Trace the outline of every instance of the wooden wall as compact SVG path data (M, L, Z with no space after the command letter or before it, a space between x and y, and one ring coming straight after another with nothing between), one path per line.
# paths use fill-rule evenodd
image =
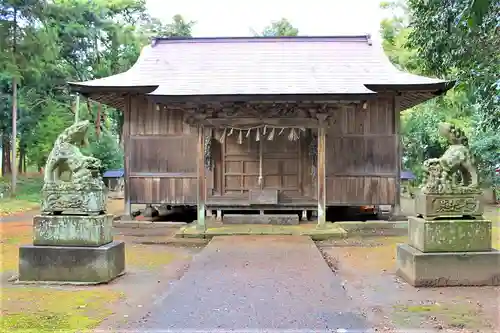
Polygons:
M125 119L129 127L129 137L126 141L127 149L130 201L134 203L157 203L164 202L172 204L196 204L196 187L197 183L196 162L196 145L197 139L196 130L183 122L183 110L168 110L155 105L142 96L131 96L129 116Z
M365 110L360 106L338 107L330 116L326 140L326 198L329 205L394 204L397 184L396 179L398 158L397 153L393 97L386 97L368 102ZM124 135L126 156L125 168L129 179L128 190L131 203L161 203L195 205L197 197L197 130L184 122L184 111L176 108L158 107L149 102L144 96L131 96L125 115ZM264 142L263 157L264 187L282 188L281 202L291 202L307 198L314 200L317 196L317 180L311 176L311 165L308 143L302 139L297 142L284 142L279 138ZM258 143L253 139L245 138L242 146L235 142L237 135L233 135L222 144L216 142L212 144L215 166L213 171L206 170L206 184L208 195L233 195L244 194L248 189L257 187L258 165Z
M397 164L399 160L396 143L395 118L393 108L393 98L387 97L368 102L365 110L362 106L344 107L337 111L329 121L330 125L327 131L326 146L326 185L327 204L333 205L354 204L394 204L395 198Z

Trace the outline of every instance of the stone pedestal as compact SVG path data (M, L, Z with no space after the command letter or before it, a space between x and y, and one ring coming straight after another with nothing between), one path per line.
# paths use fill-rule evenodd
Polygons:
M441 217L455 218L459 218L466 216L482 218L483 210L481 203L481 192L476 193L458 194L430 194L418 193L415 198L415 213L420 216L426 219L433 219Z
M106 210L106 204L107 196L104 185L100 181L82 188L76 188L63 183L64 184L53 183L45 184L42 190L42 197L41 210L43 214L55 213L58 214L67 214L96 215L104 213Z
M73 246L100 246L109 243L113 241L112 230L113 214L105 214L94 216L68 215L61 215L57 216L49 215L39 215L34 217L33 222L33 245Z
M472 286L496 286L500 285L500 251L495 250L479 252L443 252L425 253L414 248L407 244L399 244L397 248L397 274L413 286L418 287Z
M483 211L479 195L469 193L467 194L418 194L415 209L419 217L408 217L408 244L399 244L397 250L397 274L413 286L422 287L500 285L500 252L492 248L492 223L481 216Z
M422 218L414 217L408 217L408 227L409 245L423 252L444 252L483 251L490 251L492 247L492 222L484 219L474 220L467 219L463 220L435 220L429 221Z
M29 245L20 247L19 256L19 282L48 282L93 284L104 283L108 282L125 272L125 249L124 242L120 241L116 241L97 247L81 247L41 246Z
M95 284L108 282L125 273L125 247L123 242L113 241L112 232L113 214L103 214L94 216L76 215L43 215L35 216L33 222L33 245L22 246L19 250L19 282L24 283L36 282L53 283Z

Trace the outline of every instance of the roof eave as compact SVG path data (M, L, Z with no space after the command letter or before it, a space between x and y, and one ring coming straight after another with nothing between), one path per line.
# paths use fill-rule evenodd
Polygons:
M68 82L71 91L80 93L84 94L95 93L140 93L147 94L155 90L160 86L156 85L135 85L119 86L97 85L90 85L85 82Z
M169 102L197 102L201 103L212 102L238 102L261 101L332 101L336 100L349 101L359 101L376 98L377 93L373 92L372 93L352 94L243 94L197 95L170 95L146 94L153 101L166 103Z
M396 91L400 92L423 91L433 92L438 95L442 94L454 87L456 81L444 81L431 83L407 84L396 83L394 84L365 84L365 87L376 92L383 92Z

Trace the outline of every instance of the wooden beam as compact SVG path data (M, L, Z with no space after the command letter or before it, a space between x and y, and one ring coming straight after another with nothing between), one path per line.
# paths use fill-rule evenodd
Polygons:
M206 187L205 171L204 154L204 127L199 125L198 130L197 158L197 175L198 179L197 194L197 228L204 230L206 229L205 220Z
M317 216L318 220L317 225L318 228L323 228L326 224L326 172L325 168L326 156L326 130L323 126L318 129L317 159L317 187L318 195L317 193L318 207Z
M184 178L182 179L189 178L197 178L197 173L191 173L165 172L129 172L129 178Z
M126 100L124 112L123 136L122 140L124 145L124 212L125 216L131 216L131 209L130 176L130 149L131 145L130 126L131 113L132 109L132 105L131 96L128 94L125 98Z
M318 119L306 118L265 118L261 119L255 118L242 118L237 117L233 118L208 118L200 120L199 124L216 127L233 126L245 128L246 127L264 126L266 125L278 127L297 128L316 128L320 125Z

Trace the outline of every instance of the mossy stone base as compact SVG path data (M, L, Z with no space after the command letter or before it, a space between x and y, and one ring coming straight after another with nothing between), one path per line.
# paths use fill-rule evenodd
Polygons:
M39 215L34 217L33 222L33 245L40 245L65 246L100 246L109 243L113 241L112 232L113 214L104 214L102 215L89 216L67 215L61 215L57 216L51 215Z
M437 220L429 221L422 218L414 217L409 217L408 222L408 231L409 245L423 252L454 252L477 251L490 251L492 248L492 225L491 221L485 220Z
M484 252L466 252L424 253L406 244L399 244L397 247L397 256L396 261L397 275L413 286L418 287L473 286L496 286L500 285L500 251L495 250Z
M41 210L43 214L53 213L76 214L100 214L106 211L107 197L106 191L104 189L104 184L102 184L102 188L96 185L96 188L86 189L75 189L59 186L56 184L45 184L42 193Z
M415 198L415 213L420 216L426 219L434 219L438 217L443 217L454 218L466 216L477 217L481 217L483 213L483 206L481 203L481 198L482 194L479 190L478 193L471 193L463 194L459 193L455 194L434 194L418 193Z
M99 247L73 247L39 246L30 245L20 247L19 252L19 282L55 282L66 283L70 282L77 283L105 283L110 281L118 276L123 274L125 270L125 246L123 241L116 241Z

